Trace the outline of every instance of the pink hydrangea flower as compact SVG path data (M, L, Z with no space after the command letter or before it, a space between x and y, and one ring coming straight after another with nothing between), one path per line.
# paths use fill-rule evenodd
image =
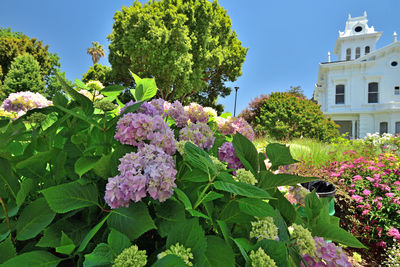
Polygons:
M367 196L371 194L372 192L370 190L366 189L365 188L362 192L363 194Z
M393 227L391 227L388 232L388 236L390 236L396 239L400 239L400 234L397 228Z
M353 182L355 182L364 179L359 175L357 175L353 177Z

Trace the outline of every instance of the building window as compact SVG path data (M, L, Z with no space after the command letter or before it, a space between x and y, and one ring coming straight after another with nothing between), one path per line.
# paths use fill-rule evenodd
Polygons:
M342 84L338 84L340 85L336 85L336 91L335 100L335 104L344 104L345 102L345 86Z
M394 95L400 95L400 87L399 86L395 86L394 89Z
M365 48L365 55L370 53L370 48L371 47L367 46Z
M346 59L347 61L351 60L351 48L348 48L346 51Z
M386 122L381 122L380 125L380 130L379 130L381 135L388 132L388 123Z
M399 121L395 123L395 134L400 134L400 121Z
M360 47L357 47L356 49L356 53L355 57L356 59L360 57Z
M377 82L373 82L368 84L368 103L378 103L378 84Z

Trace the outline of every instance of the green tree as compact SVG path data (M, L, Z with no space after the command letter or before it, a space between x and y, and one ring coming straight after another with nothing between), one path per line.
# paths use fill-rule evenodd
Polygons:
M65 94L64 92L63 85L61 84L59 79L54 75L50 75L47 82L47 85L44 91L44 95L49 99L52 99L54 96L56 92L61 92L59 93ZM66 79L65 74L66 76L65 72L58 71L58 75L60 75L69 86L73 87L73 82L70 81Z
M290 86L290 89L286 91L290 94L292 94L299 97L306 98L305 94L304 96L304 90L300 87L302 86Z
M90 67L87 73L83 74L82 79L82 81L86 83L91 80L97 80L101 82L104 86L107 86L113 84L114 82L112 78L111 72L111 68L107 66L99 64L94 64L94 65Z
M287 92L275 92L267 96L264 95L252 101L249 105L240 115L252 125L257 135L269 135L280 140L303 137L314 138L324 141L328 141L335 137L339 136L338 127L330 118L325 116L320 110L320 106L310 100L295 95Z
M3 74L1 78L0 76L0 81L4 81L5 78L10 69L11 65L15 58L23 54L28 53L32 55L36 59L39 64L40 68L40 73L43 80L47 82L48 77L56 72L58 67L60 67L59 58L56 54L51 53L48 51L49 47L48 45L43 45L42 41L39 41L35 38L31 38L19 32L12 32L11 29L4 29L0 28L0 64Z
M40 68L39 64L32 55L26 53L17 57L12 63L9 71L4 81L4 85L2 86L1 97L3 99L7 97L11 93L21 91L27 91L44 93L44 83L41 76L40 72Z
M212 4L206 0L190 0L186 1L178 0L163 0L161 1L151 1L145 5L135 0L132 6L124 7L114 15L113 33L107 37L111 41L109 58L116 81L121 82L128 86L134 85L129 69L141 77L155 77L159 89L158 96L169 101L178 99L184 102L195 101L208 106L215 105L218 96L228 96L232 89L225 85L225 81L235 81L241 74L241 68L248 50L242 46L235 32L231 30L232 25L231 20L224 9L215 0ZM209 103L204 103L205 99Z
M100 59L100 58L105 56L105 51L103 47L103 45L101 45L97 42L92 42L92 47L89 47L87 50L87 54L88 54L92 57L93 65L97 64Z

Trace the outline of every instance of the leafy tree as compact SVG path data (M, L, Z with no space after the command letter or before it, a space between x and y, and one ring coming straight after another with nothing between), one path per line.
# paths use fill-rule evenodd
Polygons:
M44 91L44 83L41 76L40 72L40 68L39 64L32 55L28 54L24 54L17 57L12 63L9 71L2 87L1 96L2 99L6 98L10 93L21 91L41 92L42 94Z
M94 65L90 67L87 73L83 74L82 79L82 81L86 83L91 80L97 80L101 82L104 86L107 86L113 84L114 82L112 78L111 72L111 68L107 66L99 64L94 64Z
M91 55L92 59L94 65L97 64L100 59L100 58L105 56L105 51L103 47L103 45L101 45L97 42L92 42L92 44L93 46L88 48L87 50L87 54Z
M63 86L60 81L57 77L56 75L52 75L48 77L47 85L44 91L44 95L49 99L52 99L55 95L56 92L63 93L64 95ZM74 83L66 79L65 74L66 76L65 72L57 71L58 75L62 77L65 82L70 86L72 87Z
M57 54L53 54L48 51L49 47L48 45L43 45L42 41L39 41L35 38L31 38L19 32L12 32L11 29L4 29L0 28L0 64L3 74L1 78L0 76L0 81L4 81L5 78L10 69L11 65L15 58L23 54L28 53L32 55L36 59L39 64L40 68L40 73L43 79L47 81L48 77L56 72L57 67L60 67L59 58Z
M280 140L301 137L315 138L324 141L328 141L339 135L338 126L329 118L322 113L319 106L310 100L303 98L287 92L275 92L268 96L264 95L252 101L249 105L240 115L251 124L258 135L269 135Z
M306 98L305 94L304 96L304 90L300 87L302 86L290 86L290 89L286 91L290 94L292 94L299 97Z
M170 101L178 99L186 103L190 101L196 101L206 106L215 105L218 96L226 96L231 92L231 88L225 86L225 81L235 81L237 77L241 75L241 68L248 50L242 47L237 35L231 28L231 20L224 9L215 0L212 4L206 0L192 1L163 0L161 1L151 1L145 5L135 0L132 6L124 7L114 15L113 33L107 37L111 41L109 59L117 82L121 82L128 86L133 86L133 80L129 73L129 70L143 77L152 77L156 78L159 90L157 96Z

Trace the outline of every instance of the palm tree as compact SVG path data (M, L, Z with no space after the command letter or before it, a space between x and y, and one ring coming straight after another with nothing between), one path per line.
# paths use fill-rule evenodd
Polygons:
M97 62L101 59L100 58L105 56L105 51L103 47L103 45L101 45L97 42L92 42L93 47L89 47L87 50L87 54L91 55L93 63L94 64L99 63Z

